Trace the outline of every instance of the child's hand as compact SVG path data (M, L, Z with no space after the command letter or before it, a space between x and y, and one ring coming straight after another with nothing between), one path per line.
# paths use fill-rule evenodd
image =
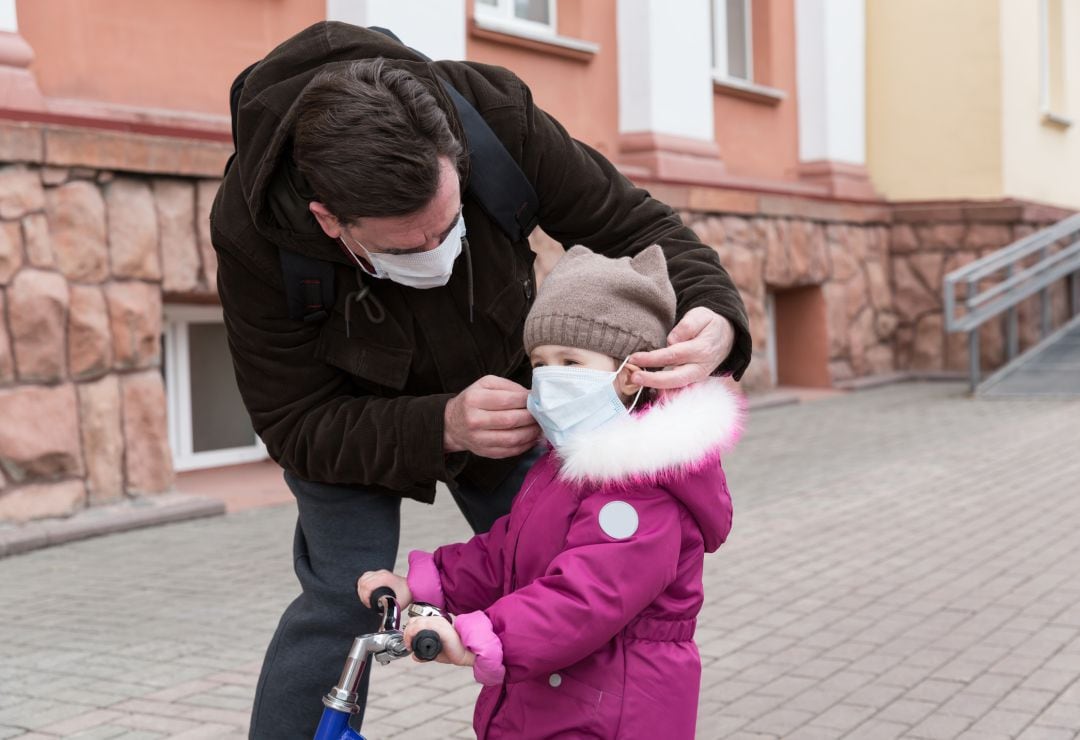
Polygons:
M412 602L412 595L405 578L397 575L387 570L367 571L359 577L357 584L357 592L362 603L375 610L378 605L369 603L370 596L378 587L387 586L393 590L402 609L408 607Z
M439 662L460 666L472 666L477 656L465 648L457 632L447 620L441 617L415 617L410 619L404 631L405 644L411 651L413 638L422 630L433 630L439 635L442 645L442 650L435 660ZM418 660L414 654L413 659Z

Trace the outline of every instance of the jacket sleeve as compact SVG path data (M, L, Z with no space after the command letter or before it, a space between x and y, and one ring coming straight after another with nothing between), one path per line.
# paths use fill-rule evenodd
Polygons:
M361 395L348 373L316 358L320 327L289 319L283 293L246 268L245 264L222 246L223 234L213 231L218 254L218 288L238 386L255 429L275 461L305 480L350 485L374 485L400 491L452 477L443 448L444 409L452 394L412 397L385 398Z
M474 536L468 541L440 547L433 553L414 551L410 553L408 583L415 600L443 606L455 615L487 608L503 595L503 549L510 517L504 516L497 520L487 533Z
M523 146L522 168L538 192L540 205L539 224L550 236L567 246L578 243L611 257L634 255L656 242L661 245L667 258L669 274L678 299L677 312L679 319L692 308L703 306L730 320L736 337L731 353L718 369L719 373L730 373L738 381L751 360L751 339L745 305L729 274L721 265L716 251L702 243L669 206L651 197L648 192L631 184L601 153L572 138L558 122L535 105L524 83L526 136Z
M514 682L531 679L576 663L606 644L675 580L682 541L681 506L669 494L659 489L629 493L625 491L591 495L582 502L571 524L565 549L553 559L543 576L501 598L484 610L460 616L454 623L465 645L478 655L473 674L483 683ZM633 533L620 539L606 533L600 523L601 512L607 504L616 504L625 520L626 503L636 512L638 526Z

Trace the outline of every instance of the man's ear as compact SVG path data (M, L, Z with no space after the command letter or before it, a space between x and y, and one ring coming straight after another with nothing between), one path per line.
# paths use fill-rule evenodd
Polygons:
M617 391L624 396L633 396L640 390L641 386L632 382L631 379L634 373L641 369L632 363L627 363L619 373L615 381Z
M316 201L309 202L309 209L316 219L324 232L329 238L334 239L340 238L342 231L342 227L339 221L329 210L323 203Z

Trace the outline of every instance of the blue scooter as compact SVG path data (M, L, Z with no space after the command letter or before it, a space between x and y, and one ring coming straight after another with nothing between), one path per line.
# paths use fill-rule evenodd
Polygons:
M365 740L361 734L349 726L350 717L360 712L358 690L369 656L384 665L394 660L413 654L422 661L433 661L443 649L437 633L431 630L423 630L414 637L412 651L406 648L400 624L401 611L394 591L388 587L380 587L371 594L370 602L379 606L381 617L381 626L378 632L355 637L339 681L323 698L324 710L315 734L315 740ZM444 611L430 604L416 603L409 607L409 616L448 616Z

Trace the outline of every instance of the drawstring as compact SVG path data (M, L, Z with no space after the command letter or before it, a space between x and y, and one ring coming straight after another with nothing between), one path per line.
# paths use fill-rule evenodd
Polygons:
M357 279L360 287L356 290L349 293L345 299L345 312L346 336L351 338L351 314L353 303L361 303L368 318L373 324L381 324L385 319L385 310L381 302L371 291L370 286L365 283L359 269Z
M474 324L474 283L473 266L469 242L466 237L462 237L462 245L466 260L467 280L468 300L469 322Z

